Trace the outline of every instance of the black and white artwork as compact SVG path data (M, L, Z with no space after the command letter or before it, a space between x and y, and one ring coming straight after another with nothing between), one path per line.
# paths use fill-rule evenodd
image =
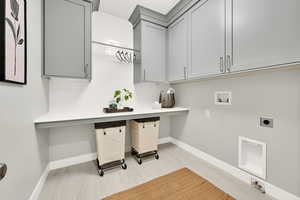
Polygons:
M0 44L0 81L2 81L20 84L26 84L27 75L26 44L26 0L0 0L0 39L1 39Z

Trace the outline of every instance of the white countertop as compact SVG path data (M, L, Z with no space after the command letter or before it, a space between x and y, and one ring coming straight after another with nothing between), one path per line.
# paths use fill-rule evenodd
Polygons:
M183 108L178 107L174 108L166 109L168 108L157 109L145 108L141 109L137 109L133 112L115 113L109 113L97 112L91 113L93 112L86 113L82 112L54 113L48 113L38 118L34 122L37 128L46 128L66 126L86 124L91 124L95 123L113 121L134 119L151 117L167 115L181 114L190 112L188 108Z

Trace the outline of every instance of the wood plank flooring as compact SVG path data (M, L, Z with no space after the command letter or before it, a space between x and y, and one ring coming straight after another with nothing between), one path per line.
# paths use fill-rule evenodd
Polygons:
M100 200L115 193L128 189L151 180L158 177L186 167L195 172L238 200L274 200L274 199L257 191L250 186L240 181L223 171L212 166L204 161L199 159L191 154L172 144L166 144L159 147L160 160L151 159L145 160L141 166L137 164L135 160L129 155L126 160L128 167L127 171L120 168L114 169L105 173L104 177L99 177L97 171L95 162L90 162L52 171L49 175L41 194L38 200Z

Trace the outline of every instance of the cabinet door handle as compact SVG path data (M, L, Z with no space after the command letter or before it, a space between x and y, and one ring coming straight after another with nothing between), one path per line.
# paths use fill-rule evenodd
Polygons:
M232 56L228 55L227 56L226 66L227 72L231 72L231 68L232 64L231 61L231 57Z
M224 73L224 58L222 57L220 57L220 72L223 73Z
M146 81L146 70L144 68L143 75L143 80Z
M184 78L186 81L186 67L184 67Z
M188 80L188 68L186 67L184 67L184 79L187 80Z

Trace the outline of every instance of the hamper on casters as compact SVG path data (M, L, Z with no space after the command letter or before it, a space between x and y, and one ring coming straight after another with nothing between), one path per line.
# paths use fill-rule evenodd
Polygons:
M127 168L125 161L125 141L126 125L126 121L120 121L116 122L99 123L95 124L96 133L97 151L97 158L99 175L102 176L104 175L104 170L118 166L122 166L123 170Z
M160 118L158 117L154 117L156 118L151 118L139 119L131 121L131 126L132 148L132 155L136 155L135 156L139 164L142 164L142 158L144 157L151 156L155 156L156 159L160 159L157 151L158 149L159 132Z

